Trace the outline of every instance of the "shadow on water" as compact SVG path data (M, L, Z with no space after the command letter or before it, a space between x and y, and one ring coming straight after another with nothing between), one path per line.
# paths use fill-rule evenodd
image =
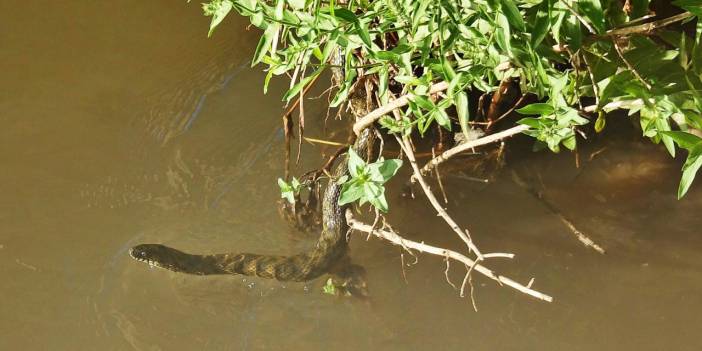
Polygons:
M21 2L0 13L0 67L4 68L0 98L0 155L4 172L0 172L0 271L5 280L0 288L0 349L213 350L307 349L460 350L697 350L702 348L698 333L702 320L702 264L698 261L701 187L694 187L683 201L674 200L681 160L670 160L660 147L639 143L636 132L593 142L581 151L581 169L574 168L572 155L534 154L513 162L492 184L480 184L461 177L445 177L445 186L451 190L447 207L461 224L467 225L483 250L515 252L515 260L490 262L491 267L524 283L535 277L535 287L555 296L553 305L538 302L476 276L474 280L478 312L445 281L443 260L421 255L416 265L396 247L357 235L351 242L353 260L366 267L372 300L369 304L320 294L322 282L284 283L244 277L195 277L149 268L128 258L127 249L140 242L164 243L193 252L243 251L282 254L296 253L312 245L315 239L295 237L278 216L274 205L279 195L276 180L283 172L280 97L287 83L275 81L268 96L261 94L262 72L245 67L258 38L233 16L210 40L205 38L207 23L196 5L163 1L127 2ZM402 198L398 183L388 193L392 209L391 222L410 238L452 248L462 248L422 199ZM544 194L581 229L609 250L604 257L581 246L551 212L510 179L511 168L545 189ZM319 164L320 147L305 144L299 174ZM308 136L324 137L322 122L308 117ZM324 116L322 100L306 103L308 116ZM452 266L448 276L455 282L462 280L462 269Z

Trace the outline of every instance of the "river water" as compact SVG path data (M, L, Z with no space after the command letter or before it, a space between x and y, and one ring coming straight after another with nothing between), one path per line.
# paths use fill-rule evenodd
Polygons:
M247 64L258 38L239 17L229 17L211 39L206 38L208 21L196 5L180 1L123 1L30 1L0 4L0 268L0 350L426 350L702 350L702 264L699 260L702 186L694 186L682 202L674 199L682 160L672 160L658 147L639 143L635 132L595 141L581 152L581 168L574 168L573 155L534 154L511 163L492 183L482 184L461 176L445 176L444 184L450 191L448 209L462 225L468 226L482 250L516 253L514 260L495 259L487 265L523 283L535 278L533 287L555 297L554 303L543 303L478 276L473 278L477 311L446 282L443 259L420 255L416 264L395 246L359 235L352 236L352 258L367 269L371 297L367 302L321 294L322 280L287 284L244 277L195 277L154 269L128 258L127 249L137 243L158 242L195 252L243 251L288 254L308 248L315 238L292 233L278 215L274 204L279 195L276 179L284 173L280 116L285 82L275 82L267 96L262 93L263 73ZM392 184L389 193L392 223L410 238L459 250L461 246L420 195L415 200L401 196L401 184ZM582 230L608 250L604 256L582 246L544 205L510 179L512 169L533 184L544 187L547 198ZM344 141L344 135L324 136L322 99L307 103L308 135ZM320 146L305 144L299 174L319 163ZM457 285L465 272L454 263L448 275Z

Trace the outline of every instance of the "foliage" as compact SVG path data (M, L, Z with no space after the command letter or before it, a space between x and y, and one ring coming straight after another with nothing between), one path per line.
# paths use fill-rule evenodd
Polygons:
M368 202L380 211L387 212L388 206L385 196L385 192L384 183L397 173L403 162L398 159L393 159L385 160L381 157L374 163L367 163L350 147L348 153L349 155L347 165L350 176L343 176L337 182L342 185L341 195L338 202L341 205L359 201L361 205Z
M210 33L232 9L247 18L263 32L253 56L252 64L264 63L268 73L263 84L265 91L272 76L288 75L293 80L283 99L289 102L328 67L343 68L344 79L329 105L336 108L346 101L355 81L361 77L373 77L381 103L389 102L391 92L412 95L411 103L401 111L402 120L382 119L380 124L391 132L409 134L415 127L422 134L435 122L447 130L458 125L467 134L470 123L480 112L468 104L467 93L491 94L506 80L518 81L522 93L534 95L540 101L517 111L528 116L519 122L531 127L527 133L537 139L537 146L559 151L561 145L573 150L577 145L575 131L596 118L595 128L598 132L605 128L605 112L622 108L640 120L642 134L656 143L663 143L671 155L675 154L675 143L686 149L689 129L702 129L702 25L696 16L702 16L702 0L676 0L671 3L689 14L683 21L697 25L691 34L664 24L653 30L639 29L648 20L649 0L627 1L625 7L620 0L374 0L341 1L303 0L212 0L204 5L205 13L212 18ZM379 181L361 183L357 174L345 183L345 201L354 198L370 202L382 209L387 209ZM697 149L691 148L683 174L680 195L685 193L698 167ZM439 81L450 82L448 90L437 97L428 95L430 86ZM458 116L457 125L446 112L453 106ZM586 112L582 105L594 102L595 106Z
M301 184L297 178L293 177L290 183L285 182L282 178L278 178L278 184L280 188L281 194L281 198L286 199L289 203L294 204L295 202L296 195L299 195L301 188Z

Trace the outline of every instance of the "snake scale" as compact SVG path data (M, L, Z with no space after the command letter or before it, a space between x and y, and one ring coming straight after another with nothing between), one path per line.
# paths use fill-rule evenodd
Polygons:
M324 192L322 203L322 232L314 247L308 251L289 256L282 256L245 253L229 253L202 255L188 253L160 244L141 244L130 249L129 254L135 259L153 266L183 273L200 275L237 274L286 281L305 281L313 279L331 271L335 264L344 258L348 249L346 234L348 227L343 213L347 206L339 206L338 201L341 191L341 186L336 180L348 173L347 160L349 155L345 155L335 168ZM372 128L365 128L356 139L352 147L360 155L368 155L375 137Z

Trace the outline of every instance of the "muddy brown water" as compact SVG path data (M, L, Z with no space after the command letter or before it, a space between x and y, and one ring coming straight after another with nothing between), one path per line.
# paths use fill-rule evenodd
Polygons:
M5 350L610 350L702 350L702 266L700 262L702 186L696 185L683 201L674 200L681 160L670 160L660 148L635 142L636 135L595 142L583 150L581 169L574 168L572 155L537 154L509 165L535 183L545 185L547 197L582 230L609 250L604 257L581 246L546 208L511 181L506 172L487 186L454 175L444 180L451 191L449 209L485 251L515 252L515 260L495 260L488 265L524 283L535 277L534 287L556 297L552 304L540 302L475 275L474 282L478 312L445 281L443 260L420 255L418 262L402 270L399 249L375 239L353 236L352 257L366 268L372 297L368 303L320 294L321 280L288 284L243 277L193 277L150 268L127 257L128 247L143 242L159 242L196 252L237 251L291 253L307 248L315 239L292 234L276 213L277 179L282 173L281 95L285 83L277 81L268 96L261 94L263 74L246 63L256 44L256 33L246 31L243 20L230 17L212 39L205 38L207 22L196 5L170 1L49 1L4 3L0 7L0 275L0 349ZM397 183L390 188L391 221L410 238L458 249L462 247L421 198L402 197ZM323 106L309 102L310 135L322 137ZM299 172L318 163L321 148L306 144ZM464 272L454 263L449 276L458 284ZM591 162L586 156L605 147Z

